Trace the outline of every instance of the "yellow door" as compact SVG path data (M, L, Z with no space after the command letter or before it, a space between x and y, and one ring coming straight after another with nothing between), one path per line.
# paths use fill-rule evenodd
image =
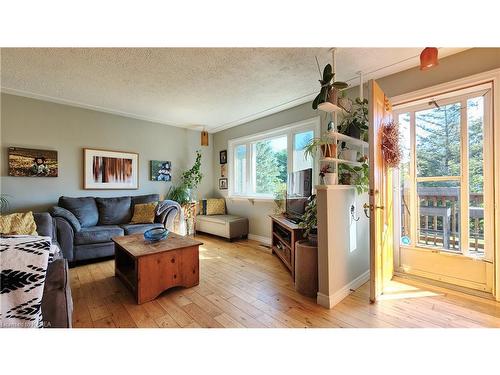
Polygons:
M384 123L392 119L389 102L384 93L374 80L369 80L368 85L369 99L369 156L370 178L369 200L370 216L370 300L374 303L383 292L384 286L393 276L393 230L392 209L393 205L392 188L392 175L387 172L382 156L381 141L381 128Z

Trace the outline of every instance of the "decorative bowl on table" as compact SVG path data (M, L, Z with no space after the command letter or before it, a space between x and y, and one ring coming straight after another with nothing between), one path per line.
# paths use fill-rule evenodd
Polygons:
M169 235L169 230L168 230L164 228L154 228L144 232L144 236L145 240L152 242L155 242L160 241L166 239Z

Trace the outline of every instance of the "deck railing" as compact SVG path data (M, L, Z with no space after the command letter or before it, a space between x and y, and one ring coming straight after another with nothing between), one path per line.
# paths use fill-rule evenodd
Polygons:
M418 244L453 251L460 251L460 199L458 187L420 187L417 189L418 199L419 221L417 225L418 235ZM483 197L483 193L471 193L469 204L469 251L481 253L484 252L484 218ZM409 192L405 190L404 195L405 199L402 199L401 212L401 229L402 235L410 236L410 212L408 206L408 197Z

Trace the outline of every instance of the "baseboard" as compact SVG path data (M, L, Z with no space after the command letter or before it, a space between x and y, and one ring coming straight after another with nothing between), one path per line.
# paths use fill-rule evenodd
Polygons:
M351 290L355 290L365 283L370 280L370 274L369 269L336 292L332 295L326 295L322 293L318 292L317 295L317 303L322 306L330 309L340 302L350 294Z
M272 243L272 241L270 237L261 236L253 234L248 234L248 239L260 242L267 245L271 245Z

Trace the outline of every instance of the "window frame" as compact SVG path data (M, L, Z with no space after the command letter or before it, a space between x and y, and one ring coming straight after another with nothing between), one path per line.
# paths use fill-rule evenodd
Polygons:
M253 149L252 145L258 141L275 139L283 136L287 136L287 171L293 170L293 156L294 134L308 131L313 131L313 137L318 137L320 133L321 120L319 116L305 120L292 123L270 130L257 133L250 135L228 140L228 157L227 161L228 167L228 177L229 185L227 194L229 198L268 200L274 200L273 194L261 194L249 193L249 189L255 179L252 165L253 155ZM247 152L246 159L245 191L241 193L234 192L234 152L236 147L245 144ZM317 184L318 159L313 160L313 185Z
M416 113L429 108L429 97L424 99L406 102L400 105L394 105L393 116L397 122L400 114L409 113L410 117L410 151L411 155L410 164L410 210L413 218L410 227L412 241L410 245L404 245L400 243L401 232L401 226L399 222L399 212L394 213L398 220L395 228L394 239L400 248L418 249L441 253L469 257L469 229L468 225L469 219L469 159L468 126L467 111L461 110L460 129L460 175L453 176L417 177L416 123ZM458 252L451 251L444 249L434 249L418 244L416 240L418 232L418 198L416 189L418 182L439 181L456 181L460 183L460 248ZM465 89L450 90L442 94L433 95L431 99L439 100L441 107L454 103L459 103L462 109L467 107L467 100L476 97L486 90L490 90L485 94L484 109L484 171L490 170L493 157L493 121L490 110L493 100L492 94L493 90L492 82L488 82L470 86ZM493 177L485 174L484 179L484 204L493 205L494 197L493 191L494 187ZM492 238L495 218L493 210L489 210L489 214L485 221L485 234ZM475 257L487 260L492 260L493 256L492 240L485 241L484 254ZM399 169L394 170L394 181L399 184ZM399 190L395 196L397 200L394 205L395 210L400 204Z

